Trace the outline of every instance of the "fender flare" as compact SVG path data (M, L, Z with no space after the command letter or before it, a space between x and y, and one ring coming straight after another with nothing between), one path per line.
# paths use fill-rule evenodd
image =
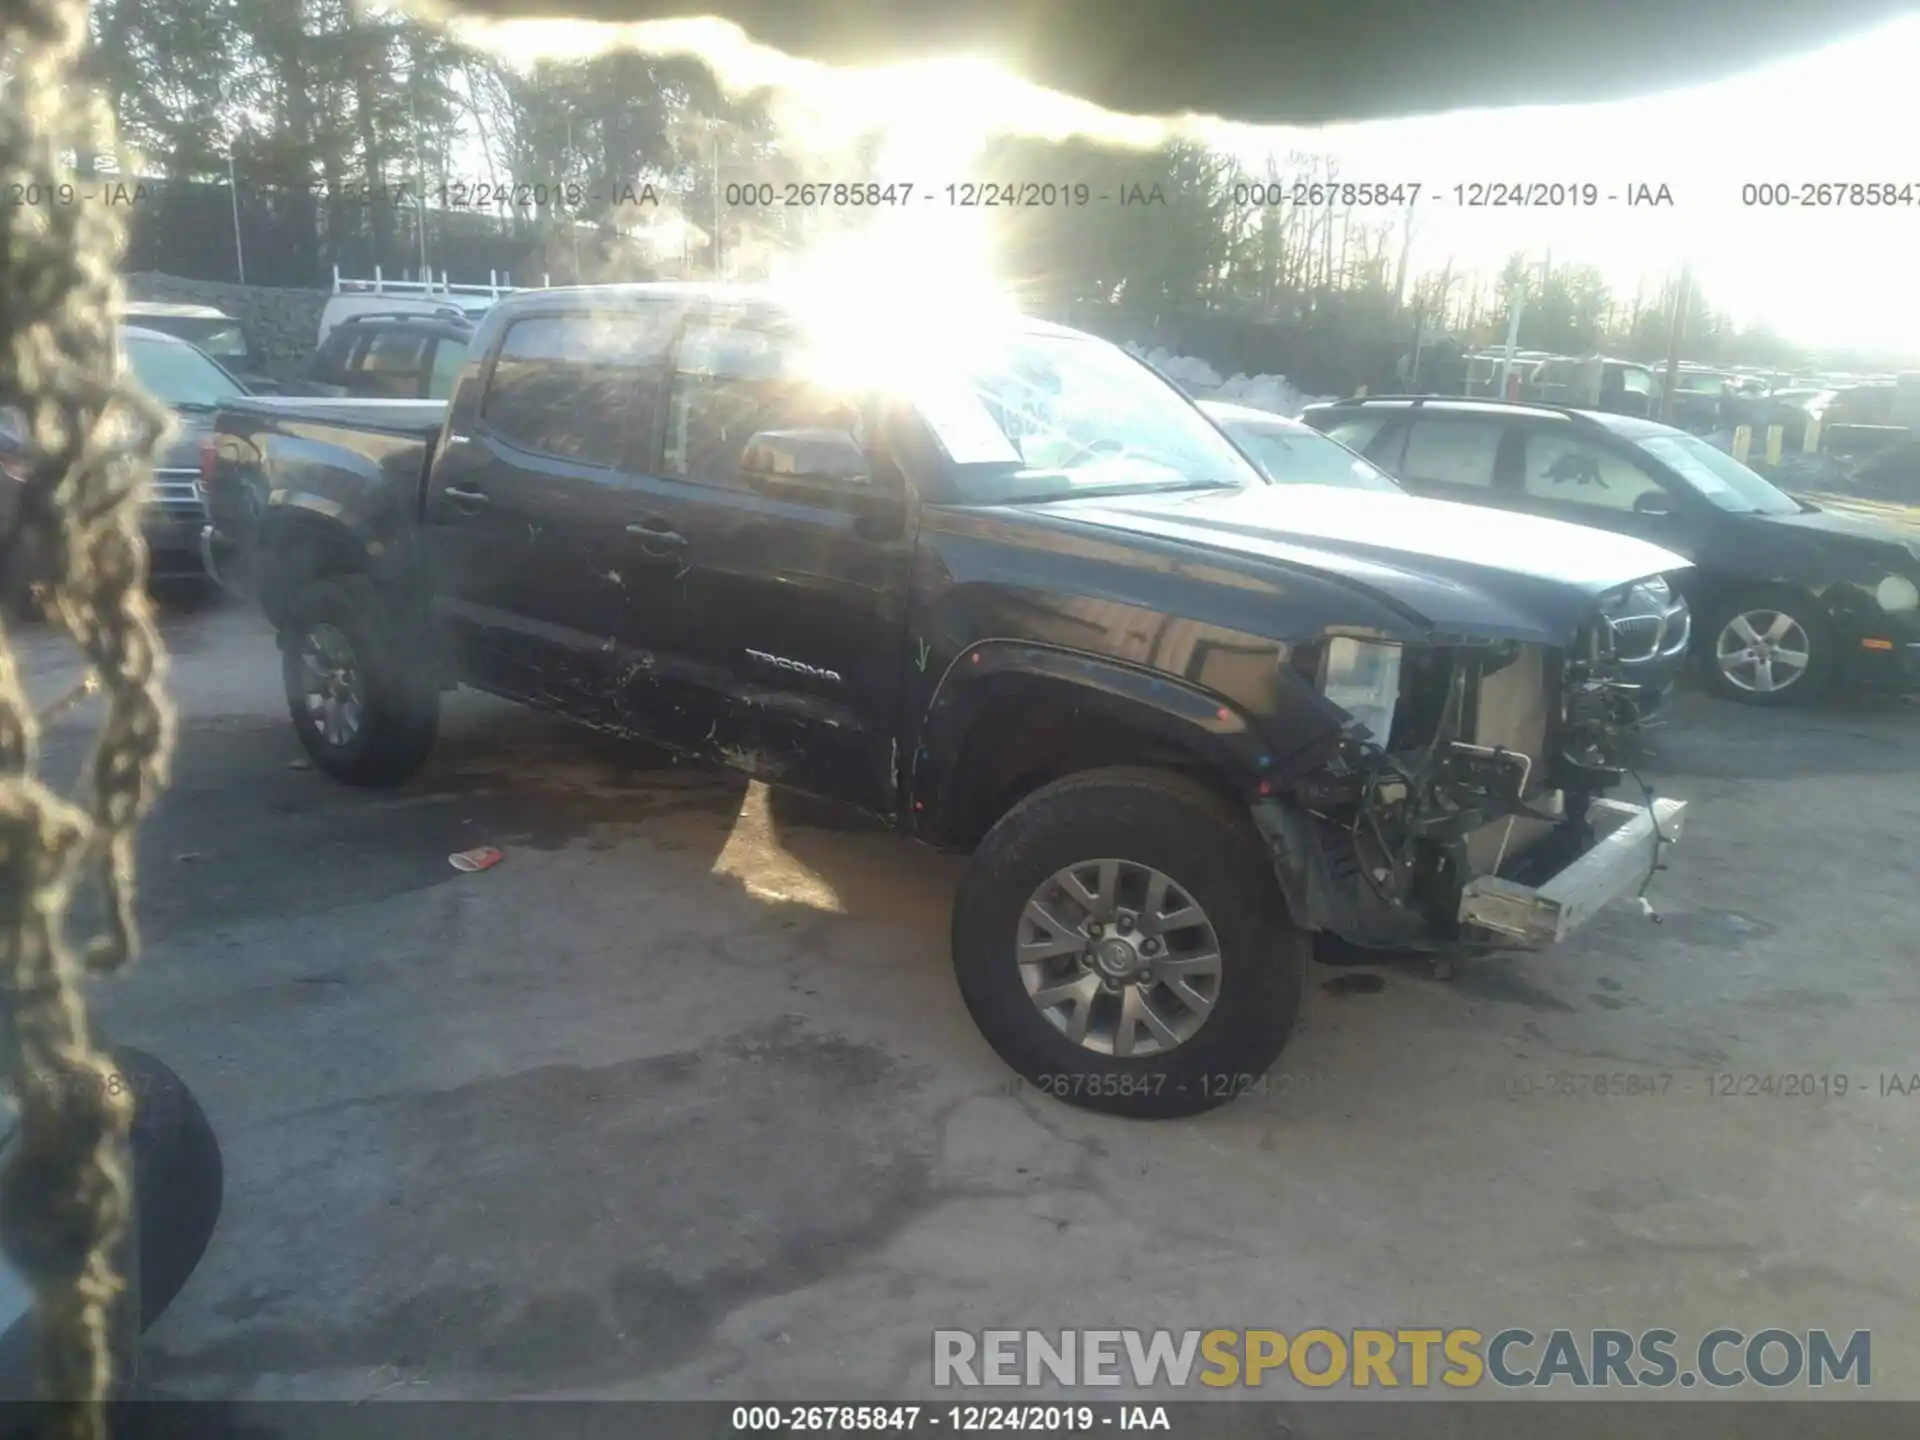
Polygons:
M1310 712L1319 725L1282 734L1276 722L1262 720L1229 700L1186 681L1124 661L1049 644L1011 639L988 639L961 649L938 681L921 721L906 780L914 828L933 837L948 836L968 777L960 773L959 762L976 721L989 705L1013 695L1045 699L1152 734L1191 754L1221 776L1250 804L1271 794L1306 762L1317 763L1325 745L1339 735L1340 723L1329 710Z
M341 567L362 570L385 587L398 583L402 574L401 558L357 517L326 497L292 492L271 502L258 522L254 549L262 607L276 625L293 593L313 569L312 565L296 566L292 561L302 554L329 556L352 563Z

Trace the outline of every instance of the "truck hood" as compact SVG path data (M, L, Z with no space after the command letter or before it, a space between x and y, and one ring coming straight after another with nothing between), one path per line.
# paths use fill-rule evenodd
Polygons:
M1272 485L1230 490L1199 490L1062 500L1043 507L1061 518L1199 546L1335 578L1402 613L1434 638L1498 638L1564 645L1593 617L1601 596L1636 581L1689 568L1684 558L1637 539L1558 521L1436 500L1309 485Z

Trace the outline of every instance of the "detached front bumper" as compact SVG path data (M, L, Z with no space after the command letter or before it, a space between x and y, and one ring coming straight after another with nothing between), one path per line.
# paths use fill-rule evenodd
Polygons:
M1541 885L1529 886L1484 875L1471 880L1462 891L1458 917L1462 930L1502 949L1540 950L1556 945L1610 902L1637 891L1654 866L1659 845L1679 840L1687 802L1658 798L1649 806L1610 800L1594 800L1587 813L1599 836L1593 847Z

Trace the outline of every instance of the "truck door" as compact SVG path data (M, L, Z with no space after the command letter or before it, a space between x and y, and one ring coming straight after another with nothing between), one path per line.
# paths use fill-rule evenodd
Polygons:
M633 566L625 527L638 519L628 446L649 433L676 313L663 302L598 310L558 308L515 317L505 330L479 382L459 386L446 436L430 477L422 526L436 617L474 684L587 721L624 729L615 686L624 638L671 607L671 577L660 569Z
M696 688L684 712L691 738L706 754L757 776L883 813L892 808L894 736L914 525L905 479L866 438L878 427L879 411L863 396L826 389L807 373L804 340L775 315L696 309L681 334L665 396L649 508L632 542L638 555L670 554L677 574L674 666L681 684ZM798 431L841 458L866 452L867 474L750 474L742 469L749 440L760 433Z

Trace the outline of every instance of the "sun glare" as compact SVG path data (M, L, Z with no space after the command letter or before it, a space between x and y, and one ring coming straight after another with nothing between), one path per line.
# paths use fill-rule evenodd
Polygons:
M848 212L856 218L818 236L784 265L776 281L811 336L815 374L826 383L853 388L922 386L948 379L999 332L1016 312L1011 293L995 270L986 211L910 204ZM882 132L877 173L883 176L962 176L970 173L994 130L958 100L979 82L979 67L961 64L924 69L919 78L922 104L896 110L900 118Z
M1802 344L1912 349L1920 329L1920 295L1908 283L1918 208L1758 209L1742 200L1743 182L1913 182L1904 142L1914 127L1909 79L1920 59L1920 21L1910 20L1716 83L1613 103L1468 111L1320 128L1242 127L1200 116L1156 118L1117 114L1017 79L1017 53L844 70L793 57L752 41L737 25L713 19L612 23L560 20L486 20L451 14L440 0L409 0L401 7L514 64L583 58L615 48L704 58L729 92L766 94L786 151L803 156L828 179L853 178L856 147L883 136L887 177L929 185L973 178L968 167L990 137L1017 136L1144 148L1175 138L1197 138L1233 154L1257 176L1289 154L1331 158L1343 179L1422 184L1424 197L1414 217L1409 273L1493 276L1515 252L1561 264L1595 264L1621 299L1657 287L1690 261L1709 303L1741 320L1764 320ZM816 238L786 270L829 308L856 297L884 314L933 305L967 317L990 284L986 227L951 207L929 205L922 216L880 216ZM1615 198L1640 185L1670 188L1671 207L1631 207L1622 200L1579 210L1471 209L1452 189L1463 182L1591 182Z

